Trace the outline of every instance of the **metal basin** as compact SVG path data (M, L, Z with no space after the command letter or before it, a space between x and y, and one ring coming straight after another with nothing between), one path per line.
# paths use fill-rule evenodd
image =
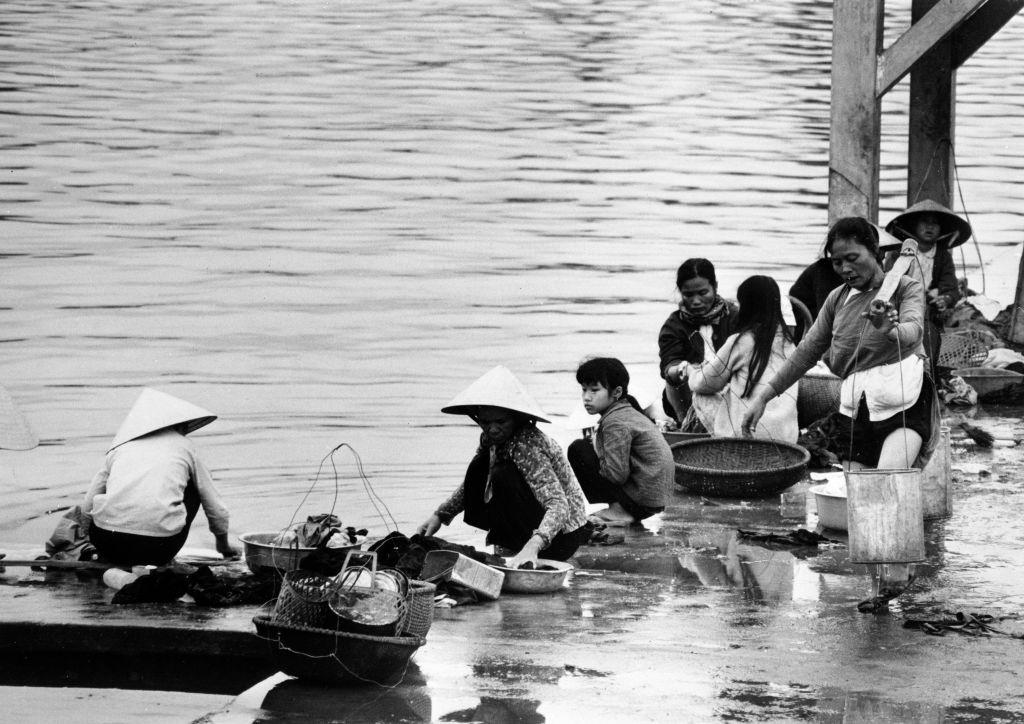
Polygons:
M264 569L270 568L285 572L299 568L299 563L303 558L316 550L315 548L294 546L281 546L273 545L272 541L280 534L276 532L251 532L239 536L239 540L243 543L245 559L248 567L253 573L257 573ZM330 549L333 551L341 551L360 548L361 542L349 545Z
M566 562L543 559L538 559L536 566L550 566L556 570L527 570L493 566L504 573L504 580L502 586L502 592L518 593L547 593L557 591L566 586L574 570L573 566Z

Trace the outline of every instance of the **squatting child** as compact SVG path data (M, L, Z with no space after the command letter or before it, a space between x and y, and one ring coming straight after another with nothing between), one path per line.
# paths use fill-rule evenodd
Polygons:
M656 424L642 412L638 403L628 392L629 374L621 361L614 358L600 357L587 360L580 365L576 373L577 382L581 385L583 405L588 413L601 415L592 441L580 439L570 444L567 457L589 503L608 503L607 507L590 516L596 521L609 525L629 525L661 512L669 499L674 481L674 462L670 448Z

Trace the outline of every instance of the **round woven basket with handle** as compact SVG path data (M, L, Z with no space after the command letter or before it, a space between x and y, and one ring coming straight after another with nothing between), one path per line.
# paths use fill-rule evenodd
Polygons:
M379 637L279 622L264 615L257 615L253 620L259 637L265 639L272 661L285 673L302 679L331 684L368 683L382 685L400 682L411 657L426 640L421 636Z
M807 450L795 444L750 438L713 437L679 443L670 446L676 463L676 484L689 493L716 497L747 498L763 497L778 493L803 479L806 475L810 455Z

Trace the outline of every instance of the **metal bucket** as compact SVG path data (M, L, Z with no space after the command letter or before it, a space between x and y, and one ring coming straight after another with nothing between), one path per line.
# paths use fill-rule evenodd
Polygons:
M847 471L849 554L852 563L906 563L924 561L924 533L921 489L922 471L917 469L887 470L863 469Z
M925 467L922 473L921 489L923 517L927 519L946 517L952 513L950 428L944 425L940 430L939 443Z

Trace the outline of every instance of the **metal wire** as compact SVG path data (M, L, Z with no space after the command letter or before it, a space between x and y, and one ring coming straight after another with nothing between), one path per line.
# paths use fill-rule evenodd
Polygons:
M986 294L986 281L985 270L976 231L970 221L970 217L966 207L956 157L955 147L951 139L947 137L940 140L933 150L921 182L911 202L911 206L918 201L931 171L938 153L945 145L949 146L951 164L958 195L963 213L967 222L971 226L973 243L978 257L979 269L982 281L982 294ZM943 190L948 199L950 193L945 176L941 179ZM966 276L966 260L961 247L960 254L961 266Z

